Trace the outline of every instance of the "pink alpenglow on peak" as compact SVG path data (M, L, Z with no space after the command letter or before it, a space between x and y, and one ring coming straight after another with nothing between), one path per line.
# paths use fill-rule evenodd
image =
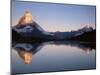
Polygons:
M18 25L25 25L33 22L32 15L29 11L26 11L25 13L20 19L18 23Z

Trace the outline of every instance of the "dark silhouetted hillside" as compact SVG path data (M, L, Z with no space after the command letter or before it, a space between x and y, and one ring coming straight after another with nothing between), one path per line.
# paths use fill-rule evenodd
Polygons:
M94 30L90 32L86 32L81 35L74 37L70 38L73 40L85 41L92 42L96 42L96 30Z

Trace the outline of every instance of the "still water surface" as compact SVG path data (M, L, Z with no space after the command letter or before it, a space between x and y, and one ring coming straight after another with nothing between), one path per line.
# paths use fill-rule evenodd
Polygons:
M95 48L95 44L87 42L83 42L69 41L50 41L52 42L32 43L14 43L12 47L12 72L15 73L28 73L33 72L31 73L38 72L47 72L56 71L60 71L67 70L65 71L74 70L79 70L90 69L94 69L96 68L95 53L96 55L95 51L96 52Z

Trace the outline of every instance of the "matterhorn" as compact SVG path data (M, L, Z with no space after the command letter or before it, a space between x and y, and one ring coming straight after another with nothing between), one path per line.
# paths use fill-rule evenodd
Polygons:
M42 38L42 40L46 39L50 39L55 38L51 36L53 35L51 33L46 31L38 24L33 20L32 14L28 11L27 10L21 18L20 18L18 23L16 23L18 24L13 27L12 28L12 36L14 37L11 37L15 40L23 41L22 40L24 41L29 40L27 41L31 40L29 41L36 40L41 40Z
M33 21L31 13L28 11L25 12L25 13L21 18L18 23L18 25L24 25L32 23Z
M47 40L45 41L52 40L64 40L71 39L72 41L72 37L77 37L82 35L85 34L88 36L86 33L89 32L89 35L91 33L92 35L93 29L92 27L88 27L86 26L80 29L75 31L69 32L65 31L67 32L49 32L44 30L39 24L34 21L36 20L33 20L32 14L28 11L27 10L21 18L20 17L18 24L13 27L12 28L12 40L17 41L24 41L22 42L29 41L27 42L32 41L30 42L35 41L37 41L44 40L42 41Z

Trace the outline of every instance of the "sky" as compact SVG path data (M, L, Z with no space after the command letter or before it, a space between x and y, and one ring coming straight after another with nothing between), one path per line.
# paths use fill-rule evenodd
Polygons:
M23 2L16 1L12 1L12 6L11 10L12 8L11 12L12 12L11 16L12 20L11 22L12 26L18 25L17 24L20 18L24 15L25 11L27 11L31 12L32 16L33 16L33 20L39 24L43 29L50 32L54 32L58 31L62 32L67 31L76 30L81 28L87 25L89 26L93 26L91 27L95 28L96 22L96 8L95 6L85 5L80 5L64 4L51 3L47 3L31 2L27 2L21 1Z

